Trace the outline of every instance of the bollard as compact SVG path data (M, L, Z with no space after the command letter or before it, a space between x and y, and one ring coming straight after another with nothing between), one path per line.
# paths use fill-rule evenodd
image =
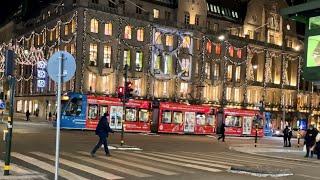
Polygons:
M256 123L255 127L256 125L255 130L255 147L257 147L257 143L258 131L258 125Z

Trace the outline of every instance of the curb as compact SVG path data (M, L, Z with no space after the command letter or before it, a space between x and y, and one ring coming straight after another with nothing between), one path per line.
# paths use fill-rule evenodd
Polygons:
M126 151L124 150L135 151L142 151L142 149L134 146L123 145L123 146L116 144L110 144L112 145L108 145L108 149L113 150L119 150ZM105 147L103 146L103 144L101 148Z
M240 151L236 150L235 148L230 146L229 149L230 150L231 150L245 154L250 154L263 157L273 158L277 159L286 160L298 162L303 162L308 163L319 164L320 166L320 161L310 161L302 159L298 159L290 158L282 157L270 155L260 154L252 152L248 152Z

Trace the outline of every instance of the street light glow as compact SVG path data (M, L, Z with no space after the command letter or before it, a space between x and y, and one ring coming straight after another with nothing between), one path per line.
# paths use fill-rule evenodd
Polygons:
M257 65L253 65L253 69L257 69Z
M225 36L223 35L221 35L217 38L221 41L223 41L225 38Z
M294 47L295 52L296 51L300 51L301 47L298 45Z

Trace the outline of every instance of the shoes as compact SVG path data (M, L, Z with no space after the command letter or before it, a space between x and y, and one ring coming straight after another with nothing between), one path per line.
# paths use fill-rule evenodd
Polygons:
M111 157L111 154L106 154L107 157Z
M303 157L308 158L310 156L305 156Z
M92 152L90 153L91 157L95 157L95 154Z

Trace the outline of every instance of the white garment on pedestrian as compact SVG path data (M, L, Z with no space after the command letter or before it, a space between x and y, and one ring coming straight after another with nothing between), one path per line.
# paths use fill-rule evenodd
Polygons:
M320 140L320 132L319 132L316 137L316 142L319 142Z

